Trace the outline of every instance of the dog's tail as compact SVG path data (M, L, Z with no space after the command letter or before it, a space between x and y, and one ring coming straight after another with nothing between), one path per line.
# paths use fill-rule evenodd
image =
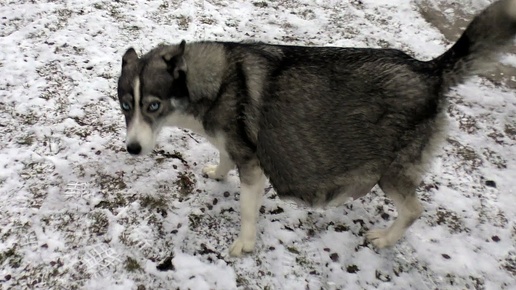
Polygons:
M441 72L443 81L442 88L445 92L451 87L461 83L468 77L484 71L495 61L495 58L502 48L512 43L516 34L516 0L499 0L489 6L474 18L457 42L446 52L430 62Z

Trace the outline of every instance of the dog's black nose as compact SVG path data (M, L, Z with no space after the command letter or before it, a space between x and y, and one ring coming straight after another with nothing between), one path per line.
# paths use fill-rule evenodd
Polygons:
M140 144L136 143L132 143L127 146L127 150L130 154L135 155L141 154L140 153L142 148L141 148Z

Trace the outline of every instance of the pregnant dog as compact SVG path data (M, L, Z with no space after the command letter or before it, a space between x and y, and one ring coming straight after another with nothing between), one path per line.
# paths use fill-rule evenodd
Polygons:
M312 206L336 205L365 195L377 184L394 203L398 213L396 220L386 229L373 229L367 233L367 239L378 248L393 246L423 211L415 192L445 130L443 119L446 109L446 95L449 90L469 77L488 68L502 47L512 44L516 33L516 0L501 0L492 4L474 18L463 34L449 50L431 61L419 61L401 51L392 49L290 46L261 43L199 42L160 46L140 57L131 47L123 56L121 75L118 82L118 96L127 126L126 150L135 156L153 151L157 136L163 126L177 126L190 129L206 137L220 152L220 163L216 166L207 166L203 171L209 178L224 179L230 169L237 167L240 179L241 232L230 248L230 254L236 256L253 250L256 240L256 223L267 177L280 197L291 198Z

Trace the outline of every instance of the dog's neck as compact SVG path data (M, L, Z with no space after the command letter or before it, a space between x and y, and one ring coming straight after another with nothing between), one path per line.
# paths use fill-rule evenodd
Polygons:
M222 45L217 43L191 43L186 46L184 55L187 68L187 85L189 90L190 98L194 103L203 99L214 100L217 96L221 84L227 68L226 58L224 49Z
M189 114L178 113L174 113L167 117L164 124L165 126L176 127L187 129L201 135L206 136L206 132L205 131L201 120L193 115Z

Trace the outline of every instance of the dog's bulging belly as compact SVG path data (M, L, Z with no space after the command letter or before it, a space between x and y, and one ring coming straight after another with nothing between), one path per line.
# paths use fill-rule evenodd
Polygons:
M347 203L365 196L376 184L379 178L379 174L367 174L365 170L353 170L342 176L319 176L321 179L306 178L301 181L287 173L284 175L277 172L272 173L265 168L263 168L280 199L294 202L301 206L306 206L319 208L334 207ZM311 180L304 184L303 180Z
M339 192L335 194L323 194L313 195L313 198L311 200L307 199L307 196L302 196L298 194L278 194L281 200L294 203L300 207L326 208L333 207L337 207L347 203L351 202L364 196L372 189L368 187L361 187L363 188L343 189ZM329 200L325 199L328 195L332 195L332 198Z

